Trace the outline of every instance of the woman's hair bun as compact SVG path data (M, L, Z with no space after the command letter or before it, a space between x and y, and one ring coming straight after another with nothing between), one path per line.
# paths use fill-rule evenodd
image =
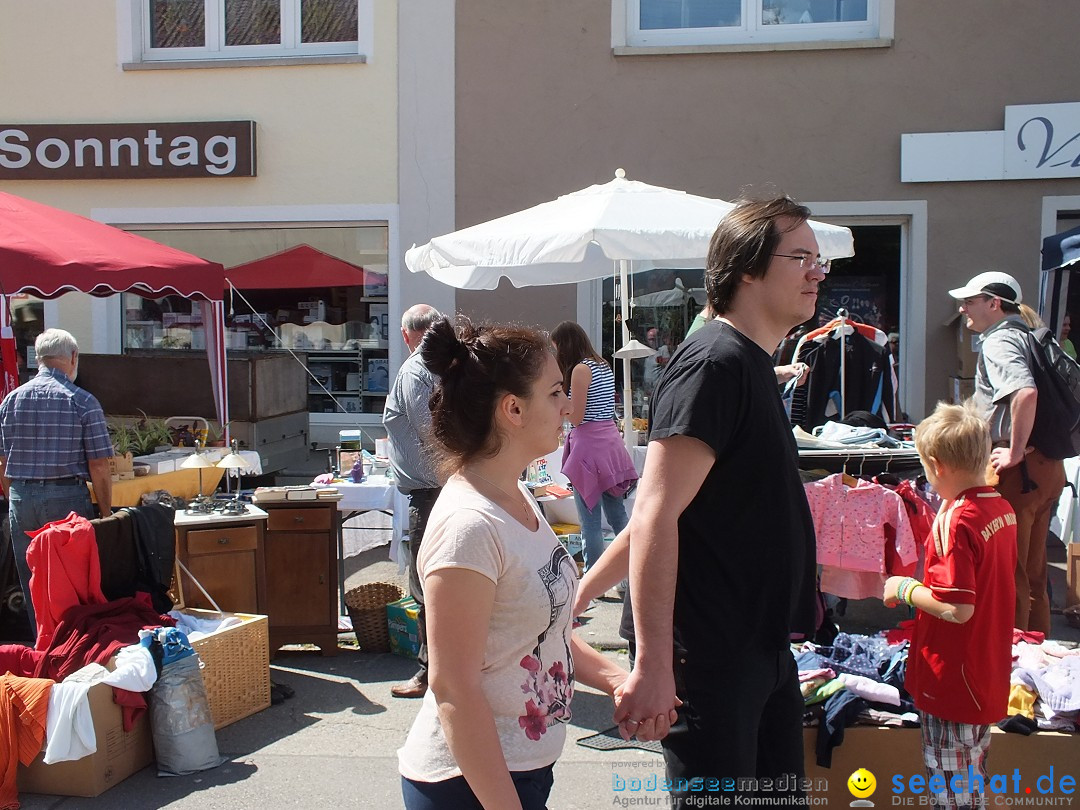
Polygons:
M433 322L424 334L419 350L425 366L433 373L441 377L452 368L455 362L463 362L469 358L469 348L459 337L450 319L444 316Z

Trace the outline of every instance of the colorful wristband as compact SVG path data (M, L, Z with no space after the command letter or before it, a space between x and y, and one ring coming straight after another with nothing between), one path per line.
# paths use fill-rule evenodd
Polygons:
M902 584L903 590L903 595L899 597L908 605L914 607L912 597L916 589L923 584L917 580L908 576Z

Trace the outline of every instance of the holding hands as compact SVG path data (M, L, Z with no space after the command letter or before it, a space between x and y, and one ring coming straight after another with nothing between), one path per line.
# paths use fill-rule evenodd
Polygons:
M644 676L638 666L614 692L615 707L614 720L618 724L622 738L628 740L635 736L642 741L663 739L677 719L677 707L682 705L682 701L675 695L674 679L669 669L664 678L664 673L658 673L653 677Z

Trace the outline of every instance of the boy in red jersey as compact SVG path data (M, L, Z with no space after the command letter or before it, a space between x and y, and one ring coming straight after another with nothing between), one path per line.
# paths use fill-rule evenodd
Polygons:
M988 425L969 402L960 406L941 403L915 430L915 444L927 477L944 500L927 541L924 583L909 577L890 577L884 585L884 603L891 607L903 602L917 608L914 634L909 653L905 685L921 715L923 755L929 776L943 779L944 789L934 795L936 805L953 808L974 806L974 791L985 792L985 768L991 726L1007 714L1015 594L1016 516L1008 502L984 481L992 445Z

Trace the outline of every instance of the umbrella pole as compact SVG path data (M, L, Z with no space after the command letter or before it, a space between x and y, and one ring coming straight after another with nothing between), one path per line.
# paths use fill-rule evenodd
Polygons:
M636 445L636 433L633 428L633 405L631 387L631 359L624 356L622 360L623 368L623 426L624 442L628 448ZM619 259L619 270L621 294L620 299L622 335L622 346L629 344L630 336L628 324L629 315L628 288L629 260Z

